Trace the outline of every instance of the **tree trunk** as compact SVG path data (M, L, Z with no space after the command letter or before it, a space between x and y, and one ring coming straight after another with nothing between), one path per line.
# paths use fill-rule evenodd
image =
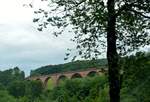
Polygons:
M107 33L107 54L108 66L109 70L108 68L109 78L109 88L110 102L120 102L120 86L119 73L118 58L117 50L116 46L116 42L117 38L115 28L116 23L115 10L115 0L108 0L107 4L108 14L108 18Z

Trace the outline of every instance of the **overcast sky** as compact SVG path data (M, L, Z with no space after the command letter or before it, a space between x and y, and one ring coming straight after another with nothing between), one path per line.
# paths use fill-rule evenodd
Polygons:
M67 48L72 47L73 44L69 41L70 35L68 34L62 37L61 36L57 38L52 35L51 32L41 32L37 31L35 25L32 21L34 16L33 11L35 9L28 7L23 7L23 3L24 4L30 3L31 0L0 0L0 70L3 70L17 66L26 72L26 75L29 75L30 70L33 69L38 68L38 67L50 64L57 64L64 63L64 59L66 50ZM35 5L37 6L33 8L37 8L41 5L36 1L37 5L33 1L33 6Z

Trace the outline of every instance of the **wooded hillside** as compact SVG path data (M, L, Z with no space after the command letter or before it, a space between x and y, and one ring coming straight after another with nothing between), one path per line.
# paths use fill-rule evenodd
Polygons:
M106 68L107 66L107 60L105 59L100 59L98 60L90 60L92 61L88 60L78 61L66 63L65 64L53 65L49 65L41 67L35 70L32 70L31 72L31 76L44 75L56 73L62 72L73 71L80 70L84 70L90 68Z

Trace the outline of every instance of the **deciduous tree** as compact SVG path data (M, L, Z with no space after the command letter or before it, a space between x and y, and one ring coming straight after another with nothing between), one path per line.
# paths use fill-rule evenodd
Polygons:
M46 11L40 8L39 11L35 11L35 14L39 14L44 16L42 17L36 18L32 21L38 22L39 26L38 30L41 31L49 25L55 26L59 28L59 31L54 33L56 35L61 34L66 27L72 27L75 34L73 41L77 43L76 49L78 50L78 54L84 58L97 57L101 54L101 49L107 47L107 54L109 73L110 98L110 102L120 102L120 75L119 60L119 56L123 56L133 51L150 43L150 36L149 32L150 26L150 14L149 16L150 8L150 0L49 0L49 5L50 11Z

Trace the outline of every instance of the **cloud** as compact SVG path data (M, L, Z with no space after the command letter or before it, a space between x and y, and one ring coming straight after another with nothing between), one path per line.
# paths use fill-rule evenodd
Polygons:
M57 38L47 32L40 32L36 31L36 30L32 24L20 24L16 25L10 24L12 25L3 25L0 30L0 52L1 56L0 60L0 64L6 63L7 64L30 64L38 64L39 66L39 62L42 65L46 63L53 64L63 63L63 57L64 59L65 52L67 48L72 47L72 43L69 40L68 35L61 37L59 37Z
M71 47L74 45L69 40L71 36L68 34L66 34L57 38L52 35L51 32L46 32L48 31L43 32L39 32L37 31L35 26L32 22L33 16L33 10L30 8L23 8L22 5L23 0L1 0L0 3L0 57L0 70L5 70L5 69L17 66L21 67L25 72L29 75L30 70L45 65L49 64L53 64L64 63L63 59L65 55L66 49ZM49 28L52 29L54 28Z

